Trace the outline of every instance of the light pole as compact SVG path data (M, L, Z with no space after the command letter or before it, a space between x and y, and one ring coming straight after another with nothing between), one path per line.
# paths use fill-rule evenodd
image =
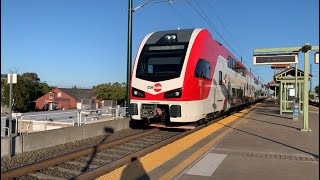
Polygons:
M12 149L13 151L12 146L12 89L13 84L17 83L17 74L8 74L8 77L9 89L10 87L9 92L9 117L8 121L9 127L8 135L10 143L9 141L9 158L11 158L13 154ZM17 128L15 131L16 134L17 130ZM16 123L17 125L17 120Z
M127 80L126 97L126 107L129 107L130 103L130 89L131 71L132 53L132 11L132 0L128 0L128 29L127 52Z
M137 8L132 8L132 0L128 0L128 27L127 52L127 78L126 97L126 106L128 107L130 103L130 88L131 84L130 83L131 77L132 51L132 12L134 12L143 7L146 5L156 3L167 2L172 3L173 1L174 0L161 1L157 1L151 0L143 4L136 7Z

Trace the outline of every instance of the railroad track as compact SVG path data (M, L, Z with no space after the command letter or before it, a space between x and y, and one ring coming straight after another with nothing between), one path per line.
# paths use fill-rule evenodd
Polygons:
M49 159L13 169L1 173L1 179L92 179L130 162L135 158L139 158L153 151L193 132L203 127L202 125L192 130L183 132L171 131L164 131L157 129L153 129L117 140L103 144L81 150L69 153Z
M309 101L309 105L316 107L319 107L319 102L317 102Z
M182 132L172 131L166 131L157 129L153 129L136 134L110 142L81 150L69 153L27 165L1 172L1 179L54 179L58 180L67 179L94 179L128 163L132 162L132 160L137 159L162 147L211 124L223 119L225 116L213 120L206 124L201 125L191 130Z

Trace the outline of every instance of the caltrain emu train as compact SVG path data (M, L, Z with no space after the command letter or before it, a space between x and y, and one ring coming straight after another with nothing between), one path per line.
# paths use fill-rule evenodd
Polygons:
M134 64L131 78L130 97L131 101L128 110L131 115L131 126L135 126L142 123L150 126L165 127L194 127L194 124L200 124L214 118L231 111L240 109L255 101L265 98L267 94L266 89L248 69L220 43L212 38L211 34L205 29L186 29L182 30L175 30L163 31L151 33L145 36L138 50Z

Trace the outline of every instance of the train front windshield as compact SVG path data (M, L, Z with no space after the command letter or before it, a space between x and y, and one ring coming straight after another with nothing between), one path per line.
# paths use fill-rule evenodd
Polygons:
M181 72L184 61L187 48L187 44L181 44L177 45L163 45L159 46L151 45L146 45L143 49L141 53L140 57L138 61L136 76L137 78L149 81L155 82L167 80L176 78L180 77Z

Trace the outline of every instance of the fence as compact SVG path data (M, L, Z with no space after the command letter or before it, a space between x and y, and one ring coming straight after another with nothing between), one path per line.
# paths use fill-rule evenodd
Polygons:
M29 115L21 116L19 123L19 131L20 135L22 132L22 128L21 130L22 124L22 120L29 120L31 119L25 119L28 118L32 118L31 120L53 120L54 118L58 118L60 117L55 115L59 115L74 114L75 114L78 119L79 117L79 112L77 111L70 111L72 112L67 112L53 113L37 114L33 115ZM72 120L74 119L69 117L71 121ZM66 117L64 116L59 116L62 117ZM48 117L52 117L50 118L48 119ZM61 119L64 120L66 119ZM40 119L41 118L43 119ZM28 127L27 128L28 130Z
M29 127L31 126L40 125L44 125L42 129L44 130L48 130L48 126L51 126L47 124L51 124L52 127L54 127L54 126L53 124L58 122L49 122L51 121L39 122L35 123L35 122L34 120L32 124L28 124L27 127L27 133L26 131L27 135L29 132ZM73 128L75 124L75 120L72 119L72 126ZM63 121L58 121L59 123L62 122L66 122L71 120L65 120ZM49 128L52 129L56 129L58 128Z
M20 117L16 116L17 123L13 123L13 127L10 133L17 133L21 135L24 131L25 132L29 133L32 126L37 126L43 125L43 129L48 130L47 125L53 121L58 122L65 122L70 121L72 124L72 126L81 126L83 122L86 124L88 119L91 118L94 120L102 119L102 117L106 118L110 117L114 118L123 117L126 115L126 107L122 107L116 106L116 101L109 101L104 105L109 105L102 109L91 110L73 111L64 112L64 111L56 113L55 112L51 113L36 114L28 115L23 115ZM40 123L33 123L37 121L45 121ZM0 131L2 132L5 127ZM106 108L109 107L109 109Z
M95 110L96 108L96 100L94 99L81 99L81 110Z

